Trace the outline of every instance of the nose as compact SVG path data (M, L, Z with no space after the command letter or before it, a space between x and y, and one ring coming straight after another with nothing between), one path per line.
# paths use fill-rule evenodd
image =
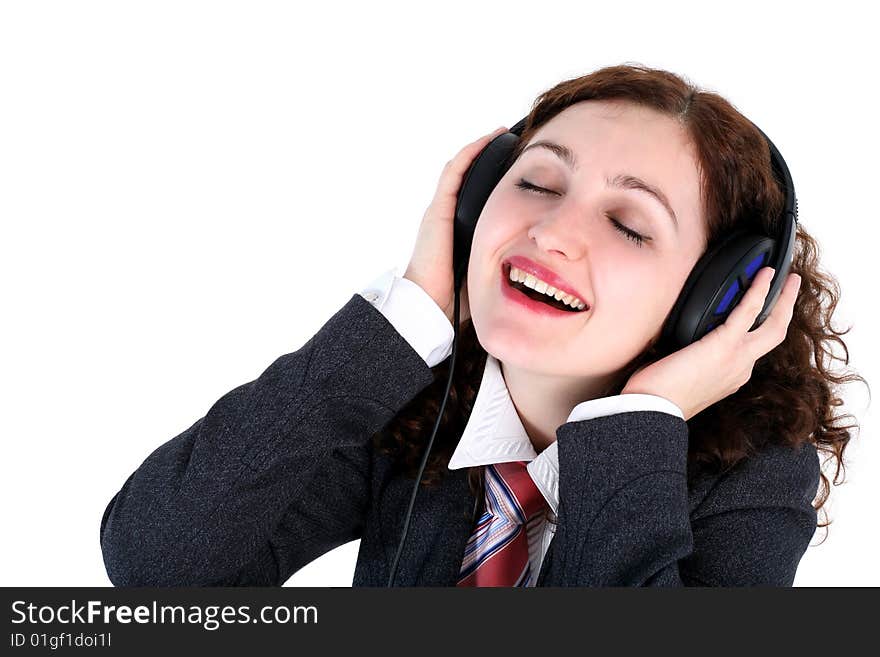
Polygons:
M533 239L541 250L546 252L564 256L568 260L577 260L581 258L586 248L587 229L583 209L576 208L574 203L560 205L555 212L547 215L540 221L529 228L527 234L529 239Z

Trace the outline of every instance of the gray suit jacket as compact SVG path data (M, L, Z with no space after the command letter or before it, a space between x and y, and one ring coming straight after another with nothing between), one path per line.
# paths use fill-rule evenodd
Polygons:
M390 458L372 450L370 438L434 380L432 370L380 312L356 293L304 346L275 360L259 377L226 393L193 425L152 452L111 499L101 519L100 540L108 576L116 586L282 585L297 570L338 545L361 539L353 586L385 586L397 548L414 480L392 474ZM676 416L656 411L635 411L564 424L558 429L559 485L558 527L541 567L537 586L617 586L790 585L816 527L816 513L811 504L819 483L819 463L814 445L796 449L772 446L719 476L687 472L688 424ZM455 586L474 519L475 501L464 470L448 470L439 487L420 489L394 583L404 586Z

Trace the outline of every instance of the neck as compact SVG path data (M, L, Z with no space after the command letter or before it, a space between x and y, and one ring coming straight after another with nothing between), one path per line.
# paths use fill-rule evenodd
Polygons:
M556 440L556 430L565 423L573 408L579 403L604 396L613 377L575 378L544 375L521 369L503 363L499 363L504 380L514 406L536 452L539 453Z

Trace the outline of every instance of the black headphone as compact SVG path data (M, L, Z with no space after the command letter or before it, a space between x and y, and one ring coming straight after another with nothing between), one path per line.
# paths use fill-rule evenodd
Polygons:
M790 271L797 224L797 202L790 172L782 156L768 137L755 125L769 146L772 168L784 191L785 199L782 214L776 224L776 236L760 234L749 228L739 228L726 235L704 253L692 269L662 329L659 341L661 352L671 353L688 346L725 321L747 291L755 275L762 267L769 266L776 269L764 305L750 330L758 328L772 311ZM446 391L432 435L425 450L405 520L401 539L387 585L392 586L399 558L402 552L418 487L449 395L457 355L461 286L466 274L475 227L489 196L513 163L512 156L529 117L524 117L508 131L493 138L474 159L463 179L458 195L454 221L453 273L454 287L453 347Z

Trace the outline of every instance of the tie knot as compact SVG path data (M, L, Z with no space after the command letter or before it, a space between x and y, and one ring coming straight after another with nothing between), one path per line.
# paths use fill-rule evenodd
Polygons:
M524 524L535 515L547 507L546 501L532 479L526 468L527 464L524 460L489 465L486 469L486 480L487 510L494 515L504 517L514 524Z

